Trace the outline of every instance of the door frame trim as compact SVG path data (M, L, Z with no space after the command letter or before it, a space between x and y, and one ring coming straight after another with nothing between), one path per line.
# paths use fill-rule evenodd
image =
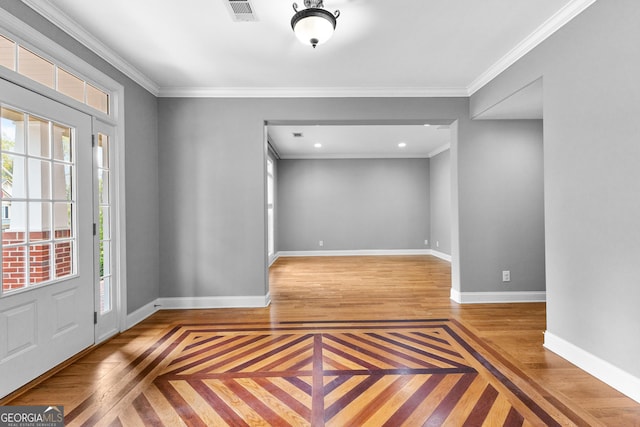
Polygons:
M120 333L127 328L127 303L126 228L125 159L124 86L29 25L0 7L0 27L18 42L39 52L43 53L54 60L59 64L66 66L69 71L75 71L98 84L108 91L111 98L111 115L104 114L56 91L4 67L0 67L0 78L37 93L62 104L80 111L115 127L115 134L117 145L116 161L117 165L117 170L114 177L115 193L115 232L118 236L118 243L115 249L115 260L118 266L117 277L119 301L117 303L120 309L118 325Z

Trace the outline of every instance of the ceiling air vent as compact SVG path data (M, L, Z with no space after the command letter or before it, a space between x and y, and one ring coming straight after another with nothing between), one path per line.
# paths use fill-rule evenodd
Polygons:
M303 137L303 133L299 132L293 132L292 134L294 138L299 138Z
M233 20L237 22L245 22L258 21L250 1L246 0L223 0L227 7Z

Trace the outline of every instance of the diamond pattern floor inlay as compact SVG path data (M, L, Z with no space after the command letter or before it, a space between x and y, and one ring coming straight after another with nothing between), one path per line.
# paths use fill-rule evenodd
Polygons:
M100 397L94 394L68 413L65 419L67 425L266 426L416 426L481 426L584 425L580 417L529 379L497 352L480 341L462 325L452 320L434 319L414 321L360 322L321 322L265 324L190 324L173 328L124 369L120 381Z

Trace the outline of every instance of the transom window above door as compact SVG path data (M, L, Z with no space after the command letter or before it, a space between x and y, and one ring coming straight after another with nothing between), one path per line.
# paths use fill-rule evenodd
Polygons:
M108 115L109 111L110 98L109 94L68 70L49 60L7 37L0 34L0 65L59 92L96 110Z

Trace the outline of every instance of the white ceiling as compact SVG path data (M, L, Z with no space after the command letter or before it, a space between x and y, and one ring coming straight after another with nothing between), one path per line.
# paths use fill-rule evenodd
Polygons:
M325 9L341 11L334 37L315 49L298 42L289 23L294 13L291 0L251 0L258 22L236 22L231 17L225 0L107 0L22 0L120 68L156 95L163 96L308 96L468 96L596 0L405 0L398 2L383 0L325 0Z
M232 19L227 0L189 0L185 2L161 0L22 0L157 96L222 96L226 97L301 96L469 96L596 0L404 0L400 2L377 0L325 0L325 9L341 11L334 36L326 43L314 49L299 42L291 31L290 20L294 13L291 0L250 0L257 22L237 22ZM270 134L282 157L428 157L450 143L442 136L451 132L418 126L330 126L322 125L301 129L307 138L321 140L324 146L321 152L309 145L303 150L299 139L295 142L288 137L294 127L270 126ZM533 118L542 114L541 86L533 85L477 118ZM398 155L397 142L407 140L408 146Z
M269 126L270 142L282 159L307 158L428 158L448 148L450 143L450 129L448 125L433 125L429 126L419 125L385 124L369 125L340 124L342 125L287 125ZM405 143L406 147L398 147L399 143ZM294 133L303 134L297 138ZM321 143L321 147L314 146Z

